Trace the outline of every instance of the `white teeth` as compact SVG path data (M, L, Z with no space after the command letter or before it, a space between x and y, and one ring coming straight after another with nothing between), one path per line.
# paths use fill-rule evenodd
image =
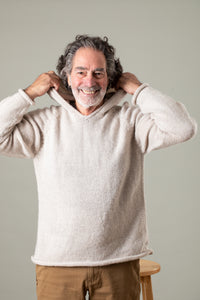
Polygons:
M84 93L89 95L92 94L93 94L97 91L90 91L82 90Z

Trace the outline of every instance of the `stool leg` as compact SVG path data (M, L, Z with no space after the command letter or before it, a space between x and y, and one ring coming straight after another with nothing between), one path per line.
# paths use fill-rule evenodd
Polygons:
M141 277L142 290L143 300L153 300L153 293L152 289L151 276L144 276L146 277Z

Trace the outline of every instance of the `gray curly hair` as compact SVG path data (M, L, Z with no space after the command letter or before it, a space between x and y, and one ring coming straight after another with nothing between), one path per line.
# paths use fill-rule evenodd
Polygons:
M120 60L115 58L115 48L108 43L108 39L105 35L103 39L99 37L91 37L87 35L78 35L75 37L75 41L67 45L64 54L59 57L56 69L57 69L59 77L61 78L65 86L68 88L67 75L71 73L72 68L72 64L73 58L77 50L82 47L87 48L92 48L99 51L103 52L106 60L107 69L107 73L109 81L108 88L114 88L123 71L122 64L121 66Z

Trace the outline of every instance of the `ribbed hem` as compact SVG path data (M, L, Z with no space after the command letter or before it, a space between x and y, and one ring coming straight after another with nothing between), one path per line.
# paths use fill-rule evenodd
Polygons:
M31 258L32 262L35 264L46 266L64 266L68 267L85 266L102 266L112 264L129 261L142 258L142 257L153 254L153 250L151 249L147 249L147 250L141 253L134 255L123 257L110 259L106 260L98 261L79 261L69 262L65 261L61 262L51 261L42 261L38 259L33 256Z
M137 98L139 94L144 88L149 86L149 84L148 83L144 83L138 87L135 92L132 98L132 102L135 106L137 103Z
M20 89L18 89L19 94L32 105L35 105L35 102L26 94L24 90Z

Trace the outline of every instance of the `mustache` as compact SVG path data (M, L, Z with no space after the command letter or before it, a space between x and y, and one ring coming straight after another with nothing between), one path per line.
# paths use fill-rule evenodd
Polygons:
M78 86L78 90L84 90L88 92L93 92L97 91L101 89L101 87L97 85L90 87L83 86L79 87Z

